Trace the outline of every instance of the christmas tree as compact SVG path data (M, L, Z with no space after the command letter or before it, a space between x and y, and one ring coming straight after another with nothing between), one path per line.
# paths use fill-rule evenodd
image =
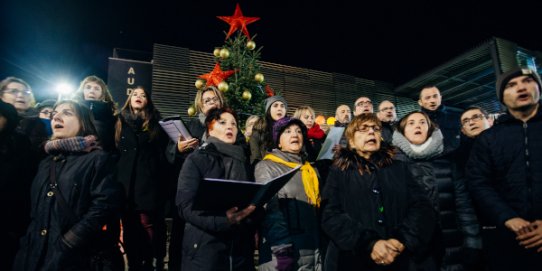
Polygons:
M215 57L215 68L209 73L201 75L195 84L197 89L201 89L205 86L216 86L224 95L230 108L232 108L237 114L242 124L251 115L262 115L263 108L262 103L265 98L273 95L273 91L265 82L259 62L261 47L257 48L254 39L250 37L246 26L258 20L258 17L244 17L238 3L233 16L218 16L218 18L230 24L230 28L226 36L225 44L214 49L213 53Z

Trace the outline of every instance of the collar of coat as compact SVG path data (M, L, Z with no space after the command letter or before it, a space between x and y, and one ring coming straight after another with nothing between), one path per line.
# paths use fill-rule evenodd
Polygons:
M506 113L498 117L496 121L496 124L502 123L513 122L523 122L519 120L518 120L507 111ZM538 103L539 105L537 112L528 122L536 120L541 120L542 118L542 101Z
M369 161L362 157L354 150L343 148L336 154L333 163L334 166L343 171L350 169L356 170L362 175L365 173L371 173L379 168L383 168L392 164L395 151L395 148L384 142L381 142L381 146L380 150L372 154Z

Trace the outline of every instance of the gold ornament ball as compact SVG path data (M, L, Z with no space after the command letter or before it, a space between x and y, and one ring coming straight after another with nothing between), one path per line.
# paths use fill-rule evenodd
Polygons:
M219 86L217 86L220 91L224 92L228 91L229 87L228 83L224 81L221 82L217 85Z
M220 55L221 49L219 48L215 48L213 52L213 55L216 57L220 57Z
M229 57L230 55L230 53L228 49L224 48L222 49L221 49L219 54L222 59L225 59Z
M246 100L246 101L250 100L252 96L250 91L249 90L245 90L242 94L242 99Z
M254 78L257 82L262 83L264 80L264 75L260 73L256 73Z
M196 114L196 110L194 106L192 105L188 108L187 112L190 117L194 116Z
M200 79L199 79L195 81L195 86L198 90L202 88L204 85L204 81Z
M255 42L251 40L252 41L248 41L246 45L247 49L252 50L254 50L256 46L256 43Z

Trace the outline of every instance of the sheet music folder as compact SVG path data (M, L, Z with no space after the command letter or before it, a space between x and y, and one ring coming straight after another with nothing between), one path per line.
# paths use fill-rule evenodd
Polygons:
M246 207L251 204L258 206L262 206L268 202L291 178L301 167L301 165L283 174L263 183L258 183L245 181L205 178L199 185L192 208L195 210L201 210L213 212L222 212L234 207L241 209Z
M192 139L192 137L189 132L184 122L181 117L177 116L172 116L174 117L168 117L163 119L159 121L159 123L163 129L168 135L172 141L177 142L177 141L181 135L186 139L184 140Z

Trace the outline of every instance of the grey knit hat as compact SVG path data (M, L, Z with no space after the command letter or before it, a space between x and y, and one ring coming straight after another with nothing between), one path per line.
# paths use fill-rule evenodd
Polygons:
M281 96L276 95L274 96L273 96L266 98L265 103L265 112L267 113L269 110L272 104L278 101L280 101L284 103L287 112L288 108L288 105L285 99Z
M537 83L540 89L542 90L542 85L540 77L538 73L532 69L528 68L518 67L503 73L497 77L496 88L496 95L500 102L504 104L503 99L503 94L507 83L512 79L523 75L532 77Z

